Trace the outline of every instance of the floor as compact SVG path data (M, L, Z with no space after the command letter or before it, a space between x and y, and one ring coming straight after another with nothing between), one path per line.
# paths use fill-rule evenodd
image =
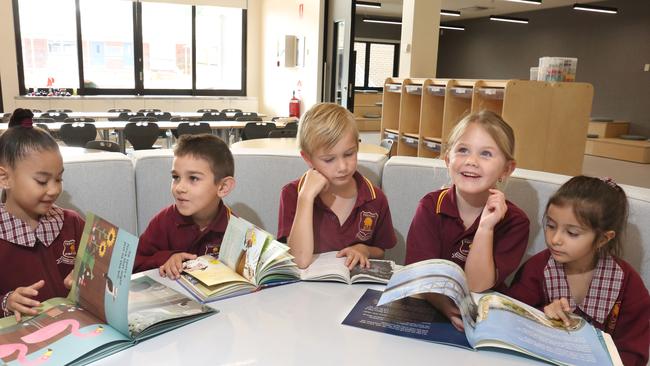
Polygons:
M611 159L588 155L584 156L582 173L589 176L606 177L610 177L620 184L632 185L641 187L650 188L650 164L643 164ZM360 132L361 142L373 144L379 144L380 140L379 132Z

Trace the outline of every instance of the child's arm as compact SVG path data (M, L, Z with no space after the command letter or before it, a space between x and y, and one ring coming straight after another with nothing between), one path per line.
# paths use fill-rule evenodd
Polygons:
M358 243L349 246L341 250L337 253L337 257L346 257L345 265L350 269L354 268L358 263L361 268L370 268L369 258L378 259L383 258L385 250L381 248L367 245L362 243Z
M465 271L468 281L469 289L474 292L482 292L494 286L497 278L496 268L493 254L494 248L493 242L494 236L494 229L497 223L503 219L507 211L507 207L504 194L500 191L495 189L490 189L490 195L482 212L478 228L474 236L466 262L465 267Z
M423 295L427 301L450 320L451 324L459 331L464 332L464 326L460 312L460 311L453 301L448 297L444 295L435 293L427 293Z
M5 315L13 313L17 322L20 322L22 314L33 316L39 314L33 307L39 307L41 303L38 301L31 298L38 295L38 290L42 288L45 284L44 280L39 280L38 282L26 287L19 287L5 295L2 302L2 307Z
M302 187L298 195L296 211L290 233L288 237L287 242L295 261L299 268L305 268L309 266L313 259L314 246L313 223L313 219L314 201L320 192L328 186L327 178L314 169L310 169L305 176Z
M155 268L158 268L166 263L172 255L179 252L178 250L170 250L169 240L167 235L165 226L160 213L152 219L144 232L139 239L133 271L135 273Z

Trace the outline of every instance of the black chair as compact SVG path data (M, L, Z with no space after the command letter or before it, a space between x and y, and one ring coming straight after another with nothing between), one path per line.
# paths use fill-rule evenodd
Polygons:
M179 137L185 134L195 135L196 134L211 134L211 129L209 123L193 122L184 122L179 124L177 128L177 133Z
M139 116L137 117L133 117L128 119L129 122L158 122L158 120L156 118L152 117Z
M204 109L199 109L198 108L197 113L219 113L219 111L218 109L208 108L202 108Z
M30 110L34 113L42 113L42 110L38 109L32 109Z
M143 113L137 112L120 112L120 113L117 117L113 117L108 119L110 121L127 121L131 118L138 117L143 117L144 115Z
M278 128L270 131L268 137L271 138L295 138L297 134L297 130L295 129Z
M116 142L104 140L93 140L88 142L87 142L85 146L88 149L93 149L114 152L120 152L120 148L118 144Z
M74 111L70 109L69 109L50 109L46 111L49 113L70 113Z
M245 117L247 116L256 117L258 116L256 112L236 112L234 115L235 118L240 117Z
M42 117L36 117L32 119L33 123L38 123L42 124L49 123L53 123L57 122L52 118Z
M170 112L163 112L157 111L159 112L149 112L145 115L148 117L153 117L155 118L159 121L171 121L169 120L173 117L172 116Z
M66 118L68 118L69 117L67 113L63 112L45 112L47 113L42 113L40 117L43 118L51 118L55 120L57 122L64 122Z
M66 118L64 121L66 123L73 123L77 122L88 123L94 123L95 121L95 119L94 118L84 117L74 117L70 118Z
M231 108L227 108L229 109L224 109L220 112L225 113L234 114L242 111L241 109Z
M2 117L2 122L4 123L8 123L10 120L12 113L4 113Z
M42 129L48 133L48 134L52 135L52 134L47 124L43 123L35 123L36 126Z
M97 133L96 127L91 123L82 123L68 123L61 126L59 133L61 139L67 146L85 147L88 141L95 140Z
M106 112L113 113L118 113L127 112L131 112L131 109L125 108L113 108L111 109L110 109Z
M293 121L285 124L284 128L287 129L293 129L297 130L298 128L298 122Z
M268 138L270 132L276 129L276 125L272 123L260 122L248 122L244 127L242 134L242 140L256 139L261 138Z
M205 112L200 119L200 120L205 121L223 121L224 115L218 112Z
M125 126L124 133L125 139L130 142L134 150L151 149L159 136L159 128L157 124L153 122L130 122Z
M153 108L144 108L146 109L141 109L137 112L145 114L152 112L161 112L161 109Z
M235 121L245 121L258 122L262 122L262 118L257 116L242 116L238 117L235 117Z
M222 110L219 115L220 115L219 120L222 121L234 121L235 119L234 114L231 113L230 115L226 112Z

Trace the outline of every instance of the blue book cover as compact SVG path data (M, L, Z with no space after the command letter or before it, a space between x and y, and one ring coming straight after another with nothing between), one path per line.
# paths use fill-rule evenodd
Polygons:
M359 300L344 320L343 324L394 335L472 349L466 338L465 334L455 329L446 317L440 313L425 300L416 298L404 298L378 307L377 303L383 292L375 290L368 289Z

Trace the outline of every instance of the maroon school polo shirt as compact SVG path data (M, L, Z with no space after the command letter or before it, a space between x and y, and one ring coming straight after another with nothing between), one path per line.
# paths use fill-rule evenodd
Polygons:
M455 189L452 185L452 188L431 192L424 196L420 201L410 227L407 238L406 259L404 263L408 264L429 259L439 258L453 261L463 268L470 250L470 246L478 227L480 217L466 230L457 208ZM506 277L518 267L528 244L529 228L529 221L525 213L511 202L506 200L507 210L505 217L494 227L493 252L497 276L494 288L500 287Z
M320 253L341 250L351 245L359 243L384 249L390 249L397 243L387 199L383 192L357 171L354 176L357 186L357 198L353 209L343 225L340 225L339 220L335 213L317 196L314 202L313 224L314 232L314 253ZM290 233L296 211L298 195L304 175L299 179L291 182L283 187L280 200L278 231L279 240L285 242Z
M1 210L3 219L0 225L0 298L8 292L20 287L28 286L40 280L45 280L44 287L39 290L39 295L33 298L41 302L53 297L66 297L69 291L63 284L65 277L73 270L75 257L82 234L84 225L84 221L76 212L55 206L40 220L38 229L33 231L21 220L12 216L9 220L5 219L9 213L5 211L3 204Z
M173 204L158 213L150 222L144 233L140 236L133 273L160 267L175 253L184 252L199 255L211 254L217 256L231 213L230 209L220 201L217 216L202 232L190 217L181 215Z
M650 333L650 295L639 274L624 260L614 257L600 258L592 276L588 294L578 307L571 297L563 266L552 259L550 251L546 249L530 258L517 273L510 288L505 291L506 294L541 310L553 300L562 297L569 298L575 313L581 316L597 328L609 333L615 343L624 365L646 365L649 357ZM563 289L566 293L562 294Z

